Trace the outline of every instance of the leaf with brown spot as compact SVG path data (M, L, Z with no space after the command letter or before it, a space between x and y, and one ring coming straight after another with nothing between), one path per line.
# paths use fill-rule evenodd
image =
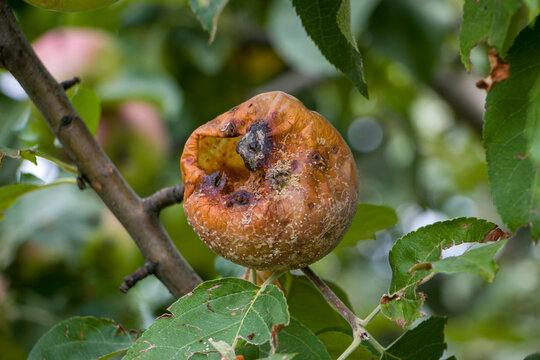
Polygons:
M451 220L445 221L426 226L408 234L396 241L389 255L389 261L393 273L389 294L384 296L381 300L382 312L391 319L398 321L406 326L421 316L420 309L425 299L416 290L417 286L424 282L436 273L472 273L478 275L487 281L492 281L498 268L493 258L497 251L505 244L505 240L509 235L494 224L481 219L471 218L458 218ZM480 247L470 250L459 256L441 259L442 250L447 249L463 243L474 243ZM487 245L480 245L487 241L492 242Z
M540 237L540 85L540 19L533 28L529 27L523 29L506 55L505 59L510 65L511 76L496 86L487 94L485 120L483 131L484 145L486 152L487 168L493 202L501 218L511 231L515 231L520 227L529 226L531 237L535 243Z
M479 89L483 89L487 92L490 92L494 85L510 77L510 64L502 60L498 55L495 49L491 49L488 54L488 57L491 69L490 73L488 77L477 82L476 85Z
M219 16L222 11L227 4L228 0L189 0L190 7L197 17L201 24L204 29L208 32L210 36L209 43L213 42L217 29L217 25ZM235 109L233 108L231 111Z
M263 290L250 282L234 278L223 278L218 280L208 281L200 285L190 294L179 299L169 308L169 312L175 316L157 319L143 334L128 352L124 359L156 359L189 358L195 354L202 354L214 358L219 353L212 344L219 344L223 342L235 348L238 341L242 339L250 343L258 345L267 343L272 340L272 326L276 324L287 324L289 320L289 315L285 298L283 294L277 287L270 285ZM146 348L146 342L155 345L144 354L138 353L141 349Z
M28 360L57 359L73 359L88 360L111 356L115 354L119 354L128 349L133 343L133 337L122 329L119 325L108 319L99 319L92 317L73 317L62 322L56 325L41 337L32 350L29 356Z

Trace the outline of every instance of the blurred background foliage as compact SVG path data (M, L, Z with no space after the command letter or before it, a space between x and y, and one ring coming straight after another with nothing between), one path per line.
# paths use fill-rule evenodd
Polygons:
M196 127L258 93L271 90L287 91L329 119L348 141L356 157L359 172L361 202L392 206L398 212L399 224L369 240L337 250L313 266L316 272L342 286L360 317L372 310L389 287L391 274L387 254L396 238L421 226L455 216L475 216L501 224L492 205L481 138L484 94L473 83L488 74L487 49L481 45L472 51L473 72L467 75L459 59L458 42L462 0L374 0L352 1L352 22L363 57L370 98L365 100L347 79L326 62L304 31L289 0L231 0L221 15L215 41L209 46L208 35L183 0L125 0L99 11L72 14L49 12L32 7L19 0L11 0L11 4L26 35L49 70L60 81L79 75L82 87L93 90L102 103L97 138L133 188L144 197L163 187L180 183L179 158L185 140ZM0 225L0 346L6 359L23 359L39 337L54 324L72 315L111 317L128 329L146 328L173 299L155 278L147 278L125 295L117 289L125 277L143 263L141 254L118 222L90 190L81 191L74 186L62 185L26 195L7 211ZM429 298L424 309L429 314L450 315L446 335L450 353L461 359L521 359L527 354L540 350L540 250L534 248L525 230L511 240L499 256L500 270L493 285L471 275L438 276L422 288ZM0 75L0 145L18 149L38 145L40 150L67 160L44 121L9 74L3 70ZM181 205L164 210L160 217L179 250L204 279L215 278L224 263L202 244L185 220ZM0 185L29 181L49 182L66 174L55 165L40 158L37 167L29 162L6 158L0 170ZM369 329L385 346L403 331L400 327L379 315Z

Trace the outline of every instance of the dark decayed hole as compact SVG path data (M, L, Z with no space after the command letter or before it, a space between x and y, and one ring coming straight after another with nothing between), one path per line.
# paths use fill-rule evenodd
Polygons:
M236 151L242 158L246 167L251 171L255 171L261 168L265 160L271 152L272 148L272 141L270 135L270 129L263 119L259 119L252 123L245 135L243 135L237 146Z
M226 204L227 207L231 207L235 204L240 205L248 205L251 201L252 195L250 192L243 190L238 190L228 196L228 200Z
M311 164L322 170L326 167L326 162L323 156L322 155L319 151L315 150L310 155L310 160Z

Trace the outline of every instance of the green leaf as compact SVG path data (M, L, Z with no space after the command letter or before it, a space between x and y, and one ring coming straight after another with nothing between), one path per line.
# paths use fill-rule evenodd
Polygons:
M415 299L410 299L400 295L399 295L394 298L393 296L386 298L385 296L381 302L381 312L388 318L394 320L403 327L410 325L415 320L425 315L420 312L422 307L424 300L420 295Z
M201 23L203 27L210 35L209 43L213 43L217 29L218 19L220 14L226 5L229 0L188 0L191 8Z
M478 275L483 279L489 282L493 282L498 266L494 260L494 256L498 251L506 242L506 240L502 240L497 242L471 250L460 256L450 257L431 263L432 271L438 273L446 273L450 274L463 273L470 273Z
M475 218L459 218L433 224L412 232L397 240L389 254L389 261L393 273L389 293L381 299L382 313L406 326L420 316L419 310L423 301L422 296L416 293L416 287L428 279L439 270L452 273L470 272L478 274L488 280L492 279L497 268L493 261L493 257L497 251L503 244L496 246L490 246L486 249L482 248L472 250L458 257L441 260L442 250L464 243L480 243L495 240L509 236L501 231L495 224Z
M339 331L326 331L318 334L318 338L322 341L326 348L331 358L335 359L339 357L352 342L352 336ZM374 355L366 346L360 345L353 353L348 356L347 360L377 360L378 356Z
M446 317L433 316L421 323L413 329L407 331L390 346L381 357L381 360L413 360L417 359L428 360L439 360L446 348L446 344L444 341L444 329L446 322Z
M101 112L101 104L99 99L96 93L90 88L78 87L75 93L70 99L74 107L77 111L93 136L96 136L100 118Z
M2 161L5 156L16 159L24 159L30 161L36 165L37 163L35 147L31 148L21 149L12 149L4 146L0 146L0 166L2 165Z
M383 230L397 223L398 219L394 210L389 207L370 204L359 204L357 210L354 220L342 241L340 243L340 247L344 246L355 245L359 240L374 239L376 232Z
M133 340L129 334L113 321L108 319L99 319L92 317L73 317L57 324L41 337L32 350L29 356L29 360L66 360L75 359L79 360L105 358L109 355L118 354L127 349L131 346Z
M287 63L291 67L296 71L305 74L318 77L325 76L336 76L338 72L324 57L313 41L308 37L300 19L296 14L293 6L291 0L274 0L269 5L266 27L270 40L274 48Z
M529 103L526 116L526 130L528 135L528 139L530 143L530 155L535 164L540 163L540 77L537 77L536 80L529 93Z
M222 360L236 360L236 356L234 350L231 345L228 344L224 341L218 341L216 342L209 338L208 341L220 354L222 356Z
M295 319L291 317L290 324L279 332L278 336L276 352L279 353L297 354L294 357L295 360L330 360L330 356L322 342L310 330ZM261 350L261 356L269 355L270 349L270 345L265 345Z
M180 115L183 102L183 95L177 84L167 75L159 73L157 74L151 74L126 71L111 79L105 82L101 82L96 91L102 102L121 102L135 99L148 101L158 106L163 115L167 121L176 121Z
M378 4L369 20L370 51L376 50L378 54L406 66L412 75L418 79L429 84L433 83L433 75L441 55L441 49L445 43L444 39L451 30L449 24L445 21L441 21L440 16L435 16L435 12L425 5L434 3L431 1L405 1L383 0ZM444 12L445 8L439 8L437 12ZM392 91L397 91L395 81ZM400 97L399 101L405 101ZM436 2L440 4L444 2Z
M523 360L540 360L540 353L536 353L534 354L529 355Z
M540 20L534 28L525 28L516 39L506 58L510 65L510 77L494 86L487 96L484 131L484 145L486 149L487 167L494 203L500 216L512 231L522 226L529 226L533 240L537 241L540 236L540 162L537 156L537 139L530 141L537 133L538 116L535 124L529 117L539 113L540 99L538 95L540 85ZM535 155L531 156L533 148Z
M530 25L533 25L537 16L540 14L540 2L537 0L523 0L524 3L528 11L528 20Z
M275 354L268 357L263 358L260 360L291 360L296 359L296 354Z
M463 14L463 19L460 36L460 50L462 62L469 71L471 67L469 60L470 51L480 41L488 39L488 44L495 47L499 54L503 54L507 51L504 47L506 42L513 14L514 16L522 5L522 0L507 0L503 1L481 0L466 0L464 4Z
M340 329L346 332L350 332L350 326L347 322L337 311L333 309L309 280L304 277L290 275L285 281L285 285L290 314L316 334L327 329ZM350 304L344 291L331 282L326 283L346 305L350 307ZM317 317L312 315L317 313Z
M286 354L290 355L294 354L294 360L330 360L330 356L324 345L318 337L313 334L307 327L303 325L291 316L290 323L287 327L281 329L277 334L277 342L275 352L281 355ZM264 357L269 356L272 351L271 345L267 343L261 346L257 349L254 345L248 345L238 350L238 353L242 355L247 359L258 359Z
M52 183L47 184L43 185L23 184L16 184L0 187L0 220L4 218L3 212L13 205L19 197L30 192L52 186L56 185L69 183L70 184L76 184L76 181L73 179L59 179Z
M247 281L231 278L224 278L218 280L208 281L200 285L192 292L179 299L169 308L169 312L157 319L142 335L124 358L129 359L155 358L164 359L183 359L196 355L200 356L218 354L209 342L209 337L213 342L224 341L234 347L240 338L252 344L264 344L272 339L272 326L279 324L289 324L289 315L284 295L277 287L270 285L264 289L257 286Z
M239 265L231 262L227 260L220 256L216 256L214 261L214 265L215 269L220 276L225 277L234 277L238 278L243 276L246 272L246 268Z
M350 4L349 0L293 0L293 4L297 13L300 18L307 33L313 40L327 60L346 75L354 84L362 95L367 97L368 93L367 86L364 79L362 71L362 61L360 53L357 49L356 42L350 28Z

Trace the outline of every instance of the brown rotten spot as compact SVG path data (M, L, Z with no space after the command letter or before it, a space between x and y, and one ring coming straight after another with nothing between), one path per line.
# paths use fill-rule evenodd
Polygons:
M308 110L296 98L281 92L262 93L196 129L188 139L181 158L181 169L185 185L184 208L188 221L200 237L213 251L229 260L247 267L262 270L281 270L302 268L322 258L337 245L350 225L356 211L358 198L358 182L354 160L350 149L334 127L318 113Z

